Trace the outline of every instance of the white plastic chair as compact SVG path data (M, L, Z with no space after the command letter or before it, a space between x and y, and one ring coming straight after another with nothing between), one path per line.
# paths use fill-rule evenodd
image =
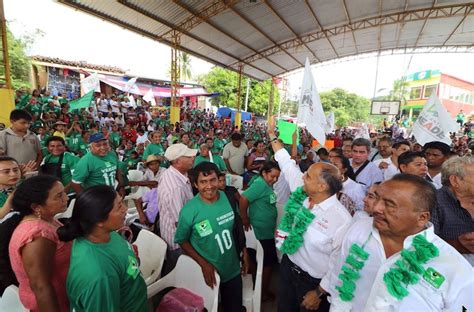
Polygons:
M67 209L62 213L57 214L55 217L56 219L67 218L71 218L72 216L74 205L76 200L74 197L70 202L70 203Z
M256 238L253 230L245 231L246 241L246 247L256 250L257 269L255 283L255 287L254 287L251 274L248 274L242 278L243 286L243 304L246 308L248 312L260 312L261 306L262 273L263 269L263 249L260 243Z
M151 232L147 230L142 229L139 233L137 238L134 244L137 246L140 259L140 271L142 272L145 282L147 286L156 281L160 276L162 268L166 253L167 245L165 241L158 236Z
M215 273L216 285L213 289L206 285L200 266L191 258L185 255L181 255L178 260L175 268L167 275L147 287L148 299L151 298L162 290L168 287L178 287L187 289L203 297L205 308L210 312L218 312L218 299L220 279L219 274Z
M17 312L28 312L28 311L23 305L20 300L18 287L14 285L10 285L10 286L6 288L1 298L0 299L0 311Z
M238 189L243 189L243 177L239 176L240 175L226 174L226 185L228 186L232 186Z
M129 170L128 173L128 180L131 182L143 181L144 175L143 171L137 170ZM131 192L129 195L125 196L124 200L127 204L129 208L133 202L132 200L134 197L134 193L136 193L140 187L138 186L135 186L131 187Z

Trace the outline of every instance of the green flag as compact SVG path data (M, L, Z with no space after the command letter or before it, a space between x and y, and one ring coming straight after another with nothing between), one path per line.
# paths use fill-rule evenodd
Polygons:
M282 120L278 120L278 124L277 125L279 133L279 138L286 144L292 144L292 138L293 134L297 128L297 124L289 122ZM298 132L297 143L298 144L299 137L299 133Z
M91 91L80 98L76 100L70 102L70 109L73 110L84 108L89 108L93 99L94 91L93 89L92 91Z

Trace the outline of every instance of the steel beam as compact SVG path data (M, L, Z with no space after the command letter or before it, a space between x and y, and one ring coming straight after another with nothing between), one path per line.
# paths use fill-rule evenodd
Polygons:
M348 8L347 10L346 0L343 0L343 5L345 14L347 19L350 25L352 22L349 13ZM357 42L355 36L354 31L351 32L353 40L356 53L359 53L357 45Z
M214 44L195 35L170 23L169 22L154 14L145 10L137 5L133 4L126 0L118 0L121 4L151 19L155 20L160 23L181 33L215 50L232 58L237 60L237 62L243 63L267 75L271 76L271 74L261 68L246 62L242 60L237 56L230 53L222 49ZM155 41L158 37L158 40L166 41L171 42L167 44L173 47L172 36L168 35L170 37L156 36ZM183 51L183 46L179 48ZM71 1L67 0L65 1Z
M252 51L257 54L259 53L259 52L250 46L246 44L236 37L228 32L223 30L214 23L209 20L206 16L201 17L201 13L198 13L194 12L189 8L185 5L181 3L177 0L173 0L176 5L185 10L189 13L192 14L198 18L199 18L204 22L212 27L216 30L238 43L244 47ZM269 59L266 59L280 69L287 70L287 69Z
M300 37L293 29L283 18L271 5L267 0L265 0L263 1L274 15L278 17L278 18L296 38L296 39L300 40L301 44L302 45L309 51L318 62L320 62L320 60L314 52L314 51L310 49L306 43L302 41Z
M293 39L283 42L277 46L273 46L262 51L257 55L253 55L243 59L248 62L252 62L262 57L267 57L282 51L284 49L294 48L300 46L302 41L306 43L345 33L350 32L378 27L382 25L388 25L423 20L427 18L436 19L457 16L466 16L470 14L474 5L473 3L450 5L437 7L433 9L429 8L412 10L404 12L393 13L352 22L352 23L321 30L301 37L301 39Z
M308 0L305 0L305 3L312 15L321 32L323 29L323 27L316 15L316 14L311 6L308 2ZM333 51L338 58L339 56L339 55L334 46L332 42L328 36L325 36Z
M230 7L229 8L232 12L238 16L248 24L250 25L268 40L270 41L276 46L280 47L281 46L277 43L267 34L261 29L253 22L251 21L240 12L235 9L236 8ZM281 51L288 55L291 58L300 65L304 67L304 64L298 60L284 48L281 48Z
M474 6L471 6L470 10L468 11L457 25L453 30L448 37L444 42L443 45L447 45L446 44L451 38L460 26L465 20L469 14L472 10Z

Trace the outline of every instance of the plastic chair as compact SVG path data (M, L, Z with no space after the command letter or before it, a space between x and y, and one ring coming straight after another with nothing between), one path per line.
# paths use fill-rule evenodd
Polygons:
M131 182L143 181L144 175L145 174L141 171L137 170L129 170L128 173L128 180ZM124 200L127 204L129 208L133 202L134 201L130 201L134 198L133 194L137 192L140 187L138 186L134 186L132 187L131 188L131 192L129 195L125 196Z
M256 251L257 269L255 283L255 287L254 287L251 274L248 274L242 278L243 286L243 304L246 308L248 312L260 312L261 306L261 294L262 282L263 260L263 249L260 243L256 238L253 230L245 231L246 240L246 244L247 248L255 249Z
M76 200L74 197L70 202L69 206L68 207L65 212L57 214L55 217L56 219L67 218L71 218L72 216L74 205Z
M151 232L147 230L142 229L139 233L137 238L134 244L137 246L140 259L140 271L142 272L145 282L147 286L156 281L160 276L162 268L166 253L167 245L165 241L158 236Z
M191 258L185 255L181 255L178 260L175 268L167 275L147 287L147 291L148 295L148 299L150 299L162 290L168 287L178 287L185 288L203 297L206 309L210 312L218 312L218 299L220 279L219 274L215 273L216 285L213 289L206 285L200 266Z
M235 187L235 188L239 189L243 189L243 177L239 176L240 175L226 174L226 185Z
M10 285L10 286L6 288L4 292L2 297L0 299L0 311L17 312L28 312L28 311L23 305L20 300L18 287L14 285Z

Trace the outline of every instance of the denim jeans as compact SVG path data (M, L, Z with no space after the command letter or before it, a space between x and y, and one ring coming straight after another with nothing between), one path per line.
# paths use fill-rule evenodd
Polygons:
M280 276L278 294L278 312L305 312L310 311L301 306L304 297L308 291L316 289L320 282L320 279L314 278L291 262L287 255L284 255L280 265ZM321 303L317 312L324 312L329 311L329 304L325 296L323 295Z

